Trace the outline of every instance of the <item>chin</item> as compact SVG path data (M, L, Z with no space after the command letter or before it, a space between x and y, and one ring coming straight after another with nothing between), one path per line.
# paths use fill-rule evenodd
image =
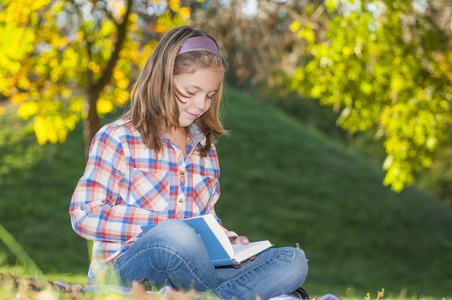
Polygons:
M180 123L180 125L181 127L186 128L193 124L195 122L182 122L184 123Z

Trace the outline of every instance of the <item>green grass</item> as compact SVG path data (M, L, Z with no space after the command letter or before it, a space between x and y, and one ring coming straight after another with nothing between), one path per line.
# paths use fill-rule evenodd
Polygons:
M229 90L224 123L231 132L230 137L222 137L217 145L220 159L222 195L216 210L226 227L254 239L269 239L278 246L301 244L309 259L310 271L305 286L312 296L320 296L326 293L339 294L347 290L346 298L364 298L369 291L372 295L384 288L386 297L396 297L406 290L406 298L418 299L424 296L436 298L452 298L452 254L452 210L450 206L413 188L396 195L381 184L384 175L379 165L360 153L347 149L343 143L318 133L269 104L262 103L234 90ZM85 276L88 266L86 243L72 231L67 208L75 185L83 172L85 163L80 126L71 134L65 144L36 146L29 126L17 121L8 114L0 118L0 186L0 223L15 237L46 276ZM2 265L14 265L17 259L7 251Z
M41 146L37 145L29 122L18 121L12 112L12 108L8 106L6 115L0 117L0 168L3 172L0 176L0 223L13 235L43 272L52 274L57 273L85 274L88 266L88 260L86 242L73 233L69 219L68 207L71 196L77 181L83 173L86 160L84 156L82 140L81 127L71 133L66 144L48 144ZM4 264L15 264L16 258L7 250L7 257ZM4 250L4 245L0 242L0 247Z

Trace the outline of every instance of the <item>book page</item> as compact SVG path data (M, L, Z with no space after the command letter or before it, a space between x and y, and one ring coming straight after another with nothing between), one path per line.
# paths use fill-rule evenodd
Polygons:
M264 240L262 241L252 242L247 245L240 244L236 245L232 245L232 246L234 253L234 258L237 262L241 262L255 255L256 255L270 247L273 246L268 240Z

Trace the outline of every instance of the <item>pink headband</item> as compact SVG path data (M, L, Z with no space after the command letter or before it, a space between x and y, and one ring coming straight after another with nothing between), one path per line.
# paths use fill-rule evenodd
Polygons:
M220 53L215 43L211 38L203 36L198 36L190 38L189 38L182 43L177 54L177 55L191 51L198 50L211 50Z

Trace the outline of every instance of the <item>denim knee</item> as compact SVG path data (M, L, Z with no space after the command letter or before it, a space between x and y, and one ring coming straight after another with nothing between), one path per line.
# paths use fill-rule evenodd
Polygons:
M167 284L180 289L189 289L193 287L198 290L202 290L211 289L219 284L214 267L211 263L202 240L191 227L179 220L168 220L156 226L139 239L121 256L117 260L114 267L119 273L122 280L126 285L130 285L133 280L140 280L143 278L159 286Z
M288 272L293 280L297 287L301 286L304 282L307 276L308 272L308 261L305 254L303 250L297 246L298 247L287 247L281 248L278 250L285 252L286 257L290 259L287 264L285 268L286 272Z
M202 240L196 232L189 226L182 221L177 219L167 220L168 221L163 222L145 234L142 238L149 241L147 242L151 245L163 245L172 249L177 253L181 251L188 254L190 250L197 251L197 247L203 246Z
M297 247L293 248L296 254L296 261L294 264L298 266L298 276L300 284L300 286L303 284L307 276L308 272L308 260L306 257L305 253L301 248Z

